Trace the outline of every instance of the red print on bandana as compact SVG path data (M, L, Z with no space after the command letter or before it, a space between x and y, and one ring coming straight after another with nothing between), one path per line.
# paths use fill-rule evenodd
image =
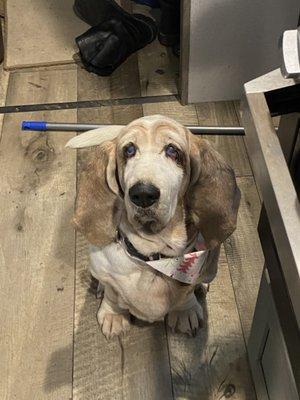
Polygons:
M193 253L191 253L183 262L178 269L178 271L185 273L187 273L189 269L193 264L198 257L197 254Z

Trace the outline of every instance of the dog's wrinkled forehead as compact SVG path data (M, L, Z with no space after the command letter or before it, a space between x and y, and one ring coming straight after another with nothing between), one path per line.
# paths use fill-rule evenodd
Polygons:
M176 142L183 150L187 150L189 145L186 130L181 124L170 118L159 115L153 115L140 118L132 122L122 129L118 139L119 144L121 145L131 141L136 143L160 145L170 141Z

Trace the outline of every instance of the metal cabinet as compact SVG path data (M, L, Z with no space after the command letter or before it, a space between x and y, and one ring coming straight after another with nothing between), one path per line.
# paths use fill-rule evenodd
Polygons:
M280 66L280 53L278 49L278 44L281 34L287 29L296 29L298 21L300 8L299 0L186 0L182 0L181 35L181 98L183 102L189 103L237 99L241 97L244 83L271 70Z
M270 279L266 268L262 277L256 308L255 316L252 327L252 332L248 344L249 358L258 398L260 400L299 400L295 379L290 362L286 345L280 324L270 285Z

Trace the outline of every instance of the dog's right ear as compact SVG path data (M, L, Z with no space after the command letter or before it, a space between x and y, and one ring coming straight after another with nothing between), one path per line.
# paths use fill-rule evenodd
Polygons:
M120 202L119 191L119 187L116 176L116 140L111 141L107 141L96 147L91 160L86 167L81 173L79 183L79 188L76 200L75 211L73 222L75 226L86 238L92 244L102 247L110 243L114 240L116 233L118 213L118 202Z

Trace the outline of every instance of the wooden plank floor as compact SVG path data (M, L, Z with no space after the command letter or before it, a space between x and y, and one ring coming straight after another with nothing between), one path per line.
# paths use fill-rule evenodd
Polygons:
M35 134L30 132L21 134L20 125L22 119L61 119L70 122L76 122L76 112L72 111L4 115L0 151L1 188L0 195L0 320L0 399L69 399L72 394L73 325L75 241L74 233L69 223L72 213L75 192L76 166L76 156L72 153L66 153L64 147L67 138L73 137L73 133ZM13 103L21 102L30 102L32 97L42 102L52 95L51 91L55 91L58 97L68 96L73 101L76 97L76 70L15 73L11 74L6 101ZM37 87L27 84L38 78L48 80L52 83L46 88L41 85Z
M95 316L99 305L87 270L88 260L87 241L80 235L75 235L69 223L73 208L78 173L87 156L87 151L79 151L77 159L74 151L64 149L64 145L73 133L21 134L19 124L22 119L38 119L125 124L138 117L155 113L165 114L187 124L234 125L240 123L234 103L208 103L183 107L177 102L166 103L108 107L39 113L5 115L1 129L0 156L1 182L0 205L0 355L0 399L119 400L170 400L210 400L230 398L236 400L255 400L255 395L247 359L246 344L249 333L263 261L256 229L259 213L260 203L244 143L243 138L209 137L215 146L234 167L242 193L242 200L237 230L222 248L218 275L211 285L206 298L202 295L200 299L205 310L206 324L197 337L191 338L171 333L164 323L147 324L136 321L126 337L107 341L100 332ZM67 68L33 69L29 71L17 71L11 74L6 98L7 75L0 71L1 102L8 104L129 97L175 93L178 76L176 60L157 41L128 59L111 77L100 78L81 69ZM135 13L142 9L138 6L134 6Z

